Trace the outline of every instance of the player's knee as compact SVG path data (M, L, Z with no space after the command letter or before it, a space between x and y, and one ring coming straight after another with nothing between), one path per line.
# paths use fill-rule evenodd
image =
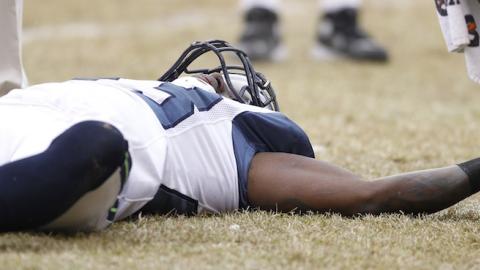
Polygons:
M58 147L67 149L68 150L95 149L94 146L99 147L98 150L107 150L105 153L126 151L128 148L128 144L119 130L112 125L101 121L85 121L74 125L68 129L54 140L53 141L50 148L54 149Z
M58 159L63 161L71 172L77 172L86 176L81 178L86 179L90 182L90 188L96 187L102 184L105 179L125 162L126 156L128 152L128 144L119 130L112 125L104 122L96 121L86 121L77 124L68 129L54 140L48 150L51 153Z
M107 213L108 208L112 206L130 169L130 159L128 153L128 145L120 132L111 125L105 123L93 121L86 121L73 126L57 137L46 151L30 157L12 162L0 167L0 176L2 189L0 204L1 213L0 231L37 228L54 220L55 228L97 228L103 226L101 222ZM31 206L33 202L36 207L33 212ZM78 200L87 196L86 200ZM59 220L55 220L59 217L64 217Z

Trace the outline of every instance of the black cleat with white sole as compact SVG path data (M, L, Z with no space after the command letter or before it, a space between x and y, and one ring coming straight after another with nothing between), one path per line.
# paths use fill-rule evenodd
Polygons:
M346 9L342 9L336 12L327 13L321 18L318 29L316 44L313 52L315 59L324 60L334 59L340 57L366 61L379 62L384 62L388 61L388 55L385 49L375 41L359 26L357 21L358 13L357 9L350 8Z
M255 7L247 11L245 15L245 28L240 38L238 46L241 49L248 55L251 60L258 61L278 61L284 59L286 54L286 50L282 43L281 36L278 29L278 15L271 10L259 7Z

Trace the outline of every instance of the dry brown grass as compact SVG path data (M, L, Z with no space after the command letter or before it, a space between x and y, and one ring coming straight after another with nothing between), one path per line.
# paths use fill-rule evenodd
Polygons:
M365 3L363 21L375 36L390 49L392 60L388 65L361 64L347 61L326 63L316 62L309 56L317 14L307 11L316 9L313 1L284 1L283 25L290 56L287 61L277 64L261 64L256 67L267 74L276 86L283 111L306 129L317 148L318 158L339 164L369 178L411 170L447 165L480 155L478 140L480 110L477 103L480 98L479 87L467 80L462 56L447 55L436 20L432 1L400 1L372 0ZM312 215L300 216L259 212L190 218L158 217L118 223L102 233L70 236L21 233L0 235L0 268L7 269L242 269L469 269L480 268L480 213L478 198L472 198L444 212L431 216L418 218L398 215L349 219L333 215ZM26 1L25 21L26 39L24 59L32 83L69 79L78 76L120 76L138 78L155 78L170 65L188 43L198 39L221 38L234 41L241 26L235 1L139 0L65 1L63 0ZM100 30L81 30L85 23L97 25Z

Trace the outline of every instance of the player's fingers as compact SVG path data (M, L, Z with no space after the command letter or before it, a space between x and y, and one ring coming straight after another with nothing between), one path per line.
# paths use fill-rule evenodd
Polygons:
M196 74L192 76L212 86L212 87L215 85L212 85L212 81L209 77L209 75L205 74Z
M218 86L217 86L216 90L218 93L222 93L226 91L227 87L226 83L223 77L220 73L211 73L212 77L215 79Z
M197 74L193 76L199 79L212 86L217 93L222 92L219 88L220 86L220 82L211 74Z

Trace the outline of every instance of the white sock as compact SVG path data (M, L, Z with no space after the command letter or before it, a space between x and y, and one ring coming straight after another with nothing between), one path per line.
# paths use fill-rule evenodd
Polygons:
M242 0L240 2L241 8L243 11L248 10L252 8L259 7L268 9L276 13L278 12L279 8L280 0Z
M319 0L319 5L324 13L328 13L335 12L342 9L349 8L355 8L355 9L359 8L360 4L361 4L361 0Z

